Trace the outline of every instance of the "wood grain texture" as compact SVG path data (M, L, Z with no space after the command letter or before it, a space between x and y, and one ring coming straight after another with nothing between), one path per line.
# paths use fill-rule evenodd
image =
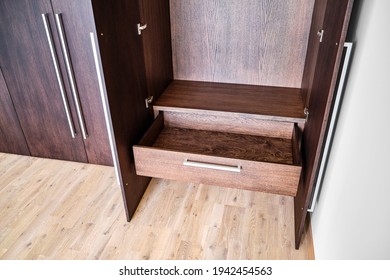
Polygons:
M59 47L59 43L53 15L50 1L46 0L33 1L21 0L5 0L0 2L0 63L11 96L32 156L87 162L87 158L83 142L80 133L76 138L72 138L58 83L42 18L42 14L49 14L48 17L55 45ZM66 92L70 93L66 79L64 67L60 67L64 78ZM78 124L75 111L71 109L74 123L78 133ZM63 61L62 52L57 52L58 60ZM67 100L72 100L69 94Z
M293 128L293 123L287 122L268 121L256 118L256 115L221 113L216 114L210 111L201 113L200 112L194 113L188 113L164 111L164 120L165 126L212 131L226 132L251 135L280 138L291 138L291 132Z
M316 35L318 31L323 30L323 26L324 18L326 10L327 0L316 0L314 5L312 21L308 40L308 44L306 57L304 70L302 80L302 92L304 100L306 107L308 107L313 84L313 80L315 73L316 69L316 65L320 44L321 44L318 36ZM326 35L324 32L324 36L328 36L328 30L326 30Z
M139 142L138 145L148 146L152 146L154 144L160 133L163 130L164 126L164 118L162 113L160 113L153 122L152 124Z
M158 98L173 79L172 51L171 42L170 13L169 4L169 0L139 0L140 10L140 23L147 24L147 28L143 31L141 36L143 44L144 59L147 81L148 95L153 96L155 101Z
M170 150L214 156L255 161L259 161L286 164L293 164L293 160L291 139L276 138L220 132L177 128L163 128L152 147Z
M329 114L331 110L333 98L336 86L343 48L353 4L353 0L345 0L341 1L333 0L328 0L326 4L326 10L324 18L323 27L327 35L319 48L315 72L313 78L310 96L309 105L310 114L303 134L302 145L304 151L304 169L300 186L296 197L294 210L295 214L296 247L299 247L307 215L307 211L316 179L319 162L321 156L327 128ZM317 36L313 32L310 36ZM318 6L322 3L318 2Z
M87 139L83 140L88 159L88 162L96 164L113 165L107 130L104 117L103 105L102 105L92 48L90 37L90 32L96 32L95 27L94 16L90 0L71 0L69 1L51 0L54 14L60 14L63 22L65 36L70 56L70 60L75 80L75 84L81 104L81 111L85 120L85 124L88 135Z
M221 187L154 179L149 186L131 222L127 223L123 209L121 192L116 183L114 169L111 167L18 156L0 153L0 255L0 259L86 260L92 259L113 260L150 259L161 260L234 259L309 259L312 240L310 235L305 235L299 251L294 249L293 199L290 197Z
M179 0L172 0L171 5L171 19L174 75L175 79L193 80L290 87L300 87L304 66L314 0L279 0L275 1L257 0L232 0L226 1L210 0L206 1L200 0L187 2Z
M298 122L303 122L305 121L303 100L299 89L294 88L274 87L217 83L174 80L153 106L155 110L163 110L181 112L218 111L223 112L253 114L258 115L267 120Z
M135 158L137 174L145 176L212 185L256 191L292 196L296 195L301 170L300 166L272 163L213 156L202 154L174 151L165 149L153 148L141 146L133 146L133 150ZM185 160L228 166L241 166L240 173L186 166L182 165Z
M30 155L30 153L17 115L5 81L0 66L0 152L4 152L25 155Z
M296 165L302 165L301 154L301 135L300 130L297 125L294 125L292 132L291 144L292 146L293 163Z
M290 139L276 138L220 132L189 129L172 127L163 127L163 116L161 113L138 145L133 146L136 168L138 175L200 183L276 193L295 196L298 185L301 168L298 160L293 156L293 145L298 145ZM236 173L183 166L185 160L232 166L241 166L241 173Z
M93 0L92 3L99 46L108 100L119 162L121 182L127 218L130 220L136 209L151 179L136 175L133 156L131 152L131 146L137 144L152 122L153 118L145 107L145 100L148 95L146 82L142 39L137 32L137 25L140 21L140 12L138 1L128 1L124 0L116 1Z

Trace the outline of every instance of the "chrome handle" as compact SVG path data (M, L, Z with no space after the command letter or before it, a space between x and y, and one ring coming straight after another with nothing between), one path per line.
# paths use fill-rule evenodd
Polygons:
M203 168L218 170L233 172L241 172L241 166L234 166L224 165L209 163L195 161L191 161L186 159L183 163L184 166L196 167Z
M50 50L54 66L61 94L69 126L72 138L75 138L77 134L76 134L68 102L65 92L64 86L62 78L60 71L57 55L54 46L53 38L51 33L49 20L48 19L48 15L46 14L42 14L43 22L44 24Z
M119 160L116 147L114 144L115 142L115 137L112 122L110 116L111 115L109 106L104 82L102 72L100 68L100 64L98 54L98 47L95 41L95 36L93 32L91 32L90 37L92 48L95 64L99 87L103 108L105 119L109 140L113 160L117 181L118 185L121 185L120 180L121 176L119 170Z
M82 134L83 135L83 139L87 139L88 135L85 124L84 117L82 111L78 92L77 87L75 81L73 68L70 60L69 49L65 38L65 34L63 26L62 18L61 14L55 14L56 22L59 32L60 39L61 45L65 60L66 67L70 83L73 96L80 125Z
M341 67L341 73L337 90L333 107L333 110L330 119L327 135L324 146L316 181L314 188L314 192L309 207L308 212L314 212L315 207L317 202L320 191L325 173L326 166L330 152L331 143L335 129L337 118L339 111L344 88L344 86L353 48L353 43L349 42L345 42L344 47L346 51L344 61Z

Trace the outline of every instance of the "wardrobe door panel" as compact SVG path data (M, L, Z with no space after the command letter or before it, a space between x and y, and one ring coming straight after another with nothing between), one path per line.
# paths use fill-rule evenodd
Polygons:
M98 46L100 50L101 65L110 113L118 162L120 180L128 221L132 217L150 181L150 178L136 175L133 154L130 147L138 142L153 120L149 110L145 105L145 98L148 96L145 75L144 59L141 36L137 33L137 25L140 21L138 1L120 0L116 1L94 0L93 4L98 42Z
M303 156L305 165L297 195L295 198L295 215L296 247L299 247L304 229L308 206L311 198L312 189L316 181L319 160L321 156L328 122L328 118L336 85L344 44L353 3L353 0L322 0L316 2L320 6L322 2L326 2L324 21L322 25L324 32L323 39L319 47L314 72L310 82L312 85L309 94L310 98L307 101L310 114L307 121L303 135L302 145L304 152ZM316 30L312 30L311 37L315 37L319 40Z
M59 39L61 43L61 49L64 54L64 63L66 67L68 78L80 125L80 128L89 162L96 164L113 165L112 158L104 116L103 107L99 90L99 84L96 72L95 64L90 36L90 32L95 33L95 24L91 1L89 0L52 0L53 9L57 27Z
M30 155L28 147L23 133L20 126L19 120L16 113L10 96L8 90L7 86L2 74L1 67L0 70L0 152L12 153L26 155Z
M63 70L60 63L63 59L60 52L55 51L58 40L56 40L56 29L49 0L30 1L26 0L5 0L0 2L0 47L1 67L11 95L32 156L78 161L83 162L87 161L85 150L82 139L79 135L78 124L72 111L71 100L67 94L67 86L64 81ZM52 40L49 45L49 38Z

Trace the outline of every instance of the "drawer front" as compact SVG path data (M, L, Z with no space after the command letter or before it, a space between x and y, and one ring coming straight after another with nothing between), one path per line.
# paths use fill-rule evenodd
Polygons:
M172 151L142 146L133 146L137 174L143 176L162 178L203 184L237 188L292 196L296 195L301 170L301 166L288 165L226 158Z

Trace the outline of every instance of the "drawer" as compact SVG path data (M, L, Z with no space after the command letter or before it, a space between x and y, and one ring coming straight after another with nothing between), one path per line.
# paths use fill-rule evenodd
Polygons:
M159 114L153 124L137 146L133 147L137 175L152 177L237 188L292 196L296 195L301 172L301 168L297 137L296 127L292 130L290 139L238 134L234 133L210 131L172 127L165 127L163 115Z

